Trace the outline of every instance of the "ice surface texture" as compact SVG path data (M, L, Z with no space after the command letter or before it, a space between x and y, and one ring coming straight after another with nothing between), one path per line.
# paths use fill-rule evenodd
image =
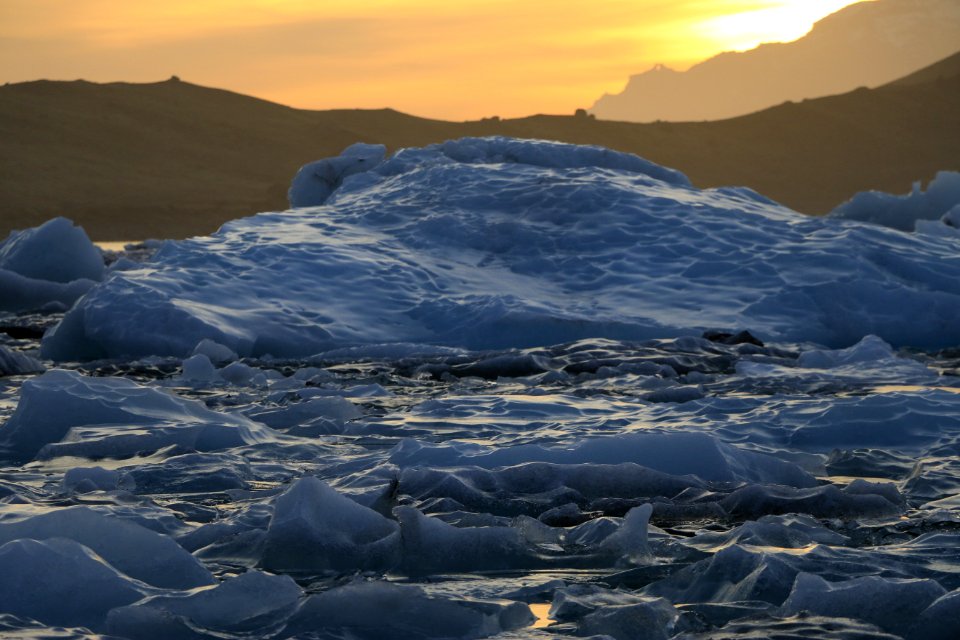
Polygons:
M226 362L234 356L208 342L164 375L153 367L168 360L86 363L81 372L59 369L0 382L0 561L0 631L37 637L208 638L416 639L604 636L619 639L721 637L928 638L956 638L960 565L959 395L954 356L898 352L875 336L840 351L757 344L746 336L685 337L632 344L601 339L520 351L478 352L406 344L339 350L323 360ZM532 632L529 602L544 610L549 604L556 626ZM920 384L878 391L874 379L885 370ZM200 361L213 377L194 378Z
M375 149L351 148L341 157L309 165L295 179L290 199L302 208L232 221L212 236L166 244L147 267L115 273L87 294L44 341L43 356L57 360L156 355L188 356L206 338L242 356L304 357L335 348L399 342L428 343L474 348L520 347L599 337L630 339L676 336L708 328L749 329L761 337L845 347L872 333L897 346L937 347L960 343L960 254L957 237L907 234L868 223L804 217L745 189L697 190L680 174L633 156L603 149L537 141L491 138L461 140L400 152L381 162Z
M22 231L14 231L0 245L0 311L20 311L36 309L53 304L62 309L67 308L104 276L104 263L101 253L91 242L84 231L64 218L55 218L38 227Z

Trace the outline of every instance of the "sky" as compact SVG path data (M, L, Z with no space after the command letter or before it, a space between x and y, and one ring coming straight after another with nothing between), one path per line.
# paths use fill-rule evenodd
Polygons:
M365 0L355 2L309 0L0 0L0 83L39 79L150 82L177 75L186 81L229 89L301 108L394 108L421 116L455 120L571 112L588 107L604 93L619 93L629 77L660 63L681 70L722 51L750 49L763 42L790 41L805 35L815 21L853 2L845 0Z

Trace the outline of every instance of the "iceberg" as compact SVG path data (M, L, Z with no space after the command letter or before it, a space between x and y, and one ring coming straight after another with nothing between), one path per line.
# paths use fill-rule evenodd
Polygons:
M242 357L301 358L333 350L392 343L419 343L485 349L555 344L586 338L641 339L685 335L709 329L750 330L760 338L844 348L872 333L895 347L937 348L960 343L960 254L956 237L909 233L835 217L807 218L743 188L698 190L683 175L634 156L604 149L540 141L486 138L456 140L419 149L404 149L380 162L378 153L350 148L343 155L300 173L290 191L294 209L230 221L212 236L166 243L143 268L117 272L89 291L43 341L42 356L59 361L164 355L186 358L209 340Z
M22 311L52 307L65 310L104 277L105 269L102 253L91 242L82 228L74 226L70 220L58 216L40 226L22 231L13 231L0 245L0 311Z
M955 216L960 214L960 172L940 171L924 191L919 182L914 184L912 191L905 195L896 195L875 191L869 191L858 194L831 212L830 217L841 219L864 221L905 231L912 231L916 229L930 229L917 222L939 220L945 225L956 228Z
M400 528L397 523L341 495L317 478L305 477L296 482L278 499L266 536L262 566L275 571L317 573L328 571L383 570L392 568L399 561L400 543Z

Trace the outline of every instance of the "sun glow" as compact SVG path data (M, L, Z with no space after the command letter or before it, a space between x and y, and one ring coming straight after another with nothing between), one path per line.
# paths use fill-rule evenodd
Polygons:
M745 11L713 17L698 24L694 32L706 42L711 42L725 50L741 51L753 48L763 43L793 41L805 35L816 21L829 14L851 4L850 0L825 0L823 1L789 2L770 2L761 4L769 5Z
M600 0L587 4L579 0L461 0L365 0L362 4L296 0L168 0L162 3L110 0L3 0L0 4L0 81L16 82L40 78L103 81L157 81L175 74L191 82L221 87L304 108L376 108L388 106L416 114L451 119L572 112L608 92L619 92L629 76L661 63L680 70L723 51L749 48L763 42L789 40L802 36L816 20L852 2L841 0Z

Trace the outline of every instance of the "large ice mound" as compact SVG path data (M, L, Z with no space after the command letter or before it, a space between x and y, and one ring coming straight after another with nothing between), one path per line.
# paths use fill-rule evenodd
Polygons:
M291 190L292 203L318 205L235 220L211 236L166 244L148 266L115 274L87 294L44 341L42 354L58 361L146 355L189 356L203 339L215 341L241 356L303 357L334 348L397 342L444 344L479 349L554 344L589 337L636 339L676 336L710 328L748 328L761 338L845 347L872 333L895 346L938 347L960 343L960 239L947 235L909 234L863 222L805 217L745 189L697 190L680 174L633 156L603 149L537 141L491 138L458 140L420 149L406 149L381 162L377 149L355 148L300 173Z

